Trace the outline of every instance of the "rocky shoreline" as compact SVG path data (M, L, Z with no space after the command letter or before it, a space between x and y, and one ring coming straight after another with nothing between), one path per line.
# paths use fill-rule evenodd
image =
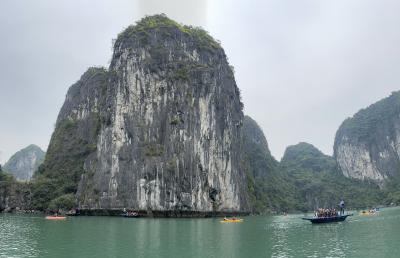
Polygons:
M207 218L214 217L237 216L246 216L250 215L250 212L245 212L223 211L209 211L211 212L202 211L178 210L140 210L136 211L140 217L159 218ZM121 209L84 209L79 211L79 216L119 216L125 212Z
M143 210L136 211L139 217L154 218L208 218L217 217L240 216L249 216L251 212L244 212L222 211L212 211L208 212L204 211L174 210L164 210L166 211L158 210L151 211ZM116 216L120 216L127 211L132 211L134 210L129 210L117 209L82 209L78 211L78 213L72 216L109 216L111 217ZM24 210L6 209L0 212L1 213L26 214L39 214L47 212L32 210Z

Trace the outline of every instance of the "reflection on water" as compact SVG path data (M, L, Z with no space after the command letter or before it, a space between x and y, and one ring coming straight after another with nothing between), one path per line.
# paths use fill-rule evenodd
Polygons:
M37 247L37 243L38 231L36 227L35 218L33 217L11 216L5 215L1 217L0 226L0 258L7 257L38 257L39 253Z
M397 207L393 209L388 209L380 214L371 217L355 216L342 223L334 223L315 225L301 221L302 216L296 215L275 217L269 226L271 232L272 252L271 257L287 258L288 257L400 257L399 253L400 249L396 242L400 240L400 234L395 233L399 231L400 211Z
M65 221L47 221L41 216L0 215L0 258L7 257L97 257L225 257L275 257L279 258L304 257L399 257L400 249L400 208L383 210L379 215L367 217L358 215L350 218L347 222L321 225L313 225L309 222L301 220L301 215L258 217L247 217L243 223L220 223L218 219L135 219L100 217L79 217L69 218Z

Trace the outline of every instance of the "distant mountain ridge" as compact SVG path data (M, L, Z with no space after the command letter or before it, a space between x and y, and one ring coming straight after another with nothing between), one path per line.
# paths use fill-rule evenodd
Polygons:
M308 211L320 207L336 207L342 197L346 200L349 207L363 207L375 205L383 201L385 196L376 184L344 177L337 166L335 159L331 156L326 155L309 143L302 142L287 148L280 162L276 161L270 152L266 138L262 130L252 118L245 116L243 124L243 136L244 166L248 180L248 189L252 208L254 213L265 213L287 211Z
M333 157L324 154L314 146L303 142L287 148L280 164L280 171L285 174L286 179L289 184L293 186L295 203L294 210L312 210L319 207L337 207L338 202L342 199L346 200L348 207L358 208L372 206L382 202L385 194L381 192L377 184L367 182L363 182L359 180L346 178L340 171Z
M22 181L29 181L32 177L34 173L43 162L44 161L45 153L41 148L36 145L32 144L27 147L19 151L12 156L4 165L3 170L8 172L14 176L17 180Z
M290 192L290 186L286 183L285 179L278 169L280 163L271 155L266 138L262 130L256 122L250 116L245 116L243 123L243 146L244 158L243 165L246 172L248 184L248 189L252 208L255 213L285 210L292 205L293 199L286 193Z
M299 144L287 147L287 148L281 161L282 164L288 165L291 163L303 169L308 169L314 172L320 172L324 170L329 170L331 171L335 169L336 163L334 159L330 156L326 155L314 146L308 143L302 142Z

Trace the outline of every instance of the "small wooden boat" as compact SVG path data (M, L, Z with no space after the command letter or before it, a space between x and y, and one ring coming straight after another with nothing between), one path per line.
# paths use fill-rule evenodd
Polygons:
M136 212L128 212L126 213L121 214L122 217L131 218L137 218L141 216Z
M80 213L76 211L70 211L65 214L67 216L80 216Z
M67 218L64 216L46 216L45 219L48 220L64 220Z
M306 218L302 218L303 220L307 220L313 223L318 224L324 223L339 222L345 221L347 217L351 216L354 214L350 214L346 215L341 215L329 217L320 217Z

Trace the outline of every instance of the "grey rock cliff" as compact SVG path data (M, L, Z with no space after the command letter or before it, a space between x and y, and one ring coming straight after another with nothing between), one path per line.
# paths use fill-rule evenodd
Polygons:
M91 68L71 87L58 117L55 131L50 142L48 154L39 174L60 181L64 193L75 192L80 208L128 208L146 210L240 211L248 210L245 176L240 166L241 156L241 129L243 117L239 91L223 49L203 30L180 25L161 15L145 18L119 35L115 43L113 56L109 69ZM66 178L61 181L60 174Z
M336 135L334 150L334 154L338 164L345 176L365 180L372 180L382 185L386 182L399 179L400 175L400 92L395 92L389 97L382 100L359 112L352 117L343 122Z
M29 145L29 146L19 151L12 156L7 162L4 166L4 170L12 174L17 180L24 181L29 181L32 177L34 173L42 163L44 159L45 152L35 145Z

